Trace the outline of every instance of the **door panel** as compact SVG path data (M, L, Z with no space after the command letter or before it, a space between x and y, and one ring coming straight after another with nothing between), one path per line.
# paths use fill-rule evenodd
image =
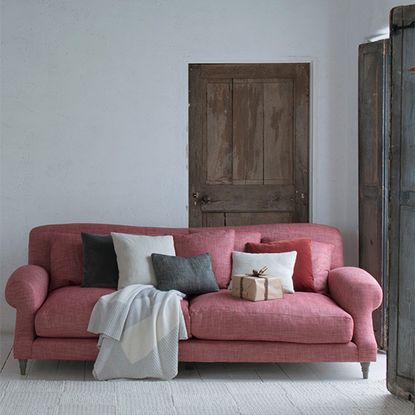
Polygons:
M415 319L413 305L415 294L415 288L414 277L410 278L402 278L399 285L399 313L398 317L399 337L397 352L397 375L409 379L413 378L413 354L415 349L414 336ZM413 276L415 268L415 257L414 253L415 241L415 207L410 207L402 206L400 214L401 227L400 232L401 238L400 242L401 250L399 257L399 265L400 273L404 276Z
M388 108L390 84L389 80L390 70L389 39L376 42L363 44L359 48L359 266L372 274L383 288L387 287L386 277L387 261L387 188L388 156L389 112ZM385 301L382 306L374 312L373 317L375 334L378 345L381 349L386 349L386 306Z
M207 83L207 144L206 152L207 154L207 184L228 184L232 183L232 144L232 118L228 116L232 111L232 82L229 80L222 82L211 82Z
M189 226L221 226L253 223L308 221L309 145L309 64L262 64L198 65L189 65Z
M270 224L269 223L292 223L292 217L290 213L282 212L245 212L243 213L225 213L226 217L226 223L228 226L245 225Z
M293 158L294 132L293 128L294 106L294 90L292 80L280 80L282 81L264 83L264 184L293 184Z
M387 381L389 390L395 394L414 399L415 345L415 281L414 272L415 262L414 258L415 234L415 177L414 173L415 155L415 50L415 6L404 6L393 9L391 15L392 86L391 107L391 155L390 200L390 241L389 245L390 259L389 286L389 329Z
M233 85L234 89L233 94L233 184L263 184L263 160L264 156L263 141L263 120L264 116L263 95L263 84L250 80L236 79Z

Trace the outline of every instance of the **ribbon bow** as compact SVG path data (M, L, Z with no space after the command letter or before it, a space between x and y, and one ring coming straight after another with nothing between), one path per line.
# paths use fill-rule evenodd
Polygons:
M246 275L255 277L259 278L263 276L266 272L269 269L267 268L269 267L265 266L258 271L254 269L252 272L252 274L246 274Z

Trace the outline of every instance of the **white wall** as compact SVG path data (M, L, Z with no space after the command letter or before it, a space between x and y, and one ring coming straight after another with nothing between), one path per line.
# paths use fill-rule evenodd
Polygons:
M1 106L0 291L11 271L26 261L28 231L39 224L87 221L147 225L187 226L187 64L201 62L267 62L310 60L313 64L313 168L312 221L335 225L344 232L347 263L355 264L357 259L357 46L368 36L387 24L391 1L302 0L215 0L134 0L113 1L107 0L3 0L1 14ZM2 298L0 312L3 327L12 328L13 314Z

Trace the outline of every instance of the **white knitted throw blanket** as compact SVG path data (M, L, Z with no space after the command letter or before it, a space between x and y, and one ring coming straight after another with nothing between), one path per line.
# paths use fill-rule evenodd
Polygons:
M99 353L94 365L93 374L97 380L104 380L118 378L157 378L166 380L174 378L177 374L178 368L178 341L187 338L187 332L180 302L185 295L175 290L167 291L160 291L149 285L136 284L128 286L111 294L101 297L94 307L89 322L88 331L100 335L98 343Z

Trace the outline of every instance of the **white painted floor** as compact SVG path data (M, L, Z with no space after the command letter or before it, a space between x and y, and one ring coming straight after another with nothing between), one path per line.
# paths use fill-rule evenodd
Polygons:
M126 381L125 385L136 385L140 392L144 386L156 389L169 385L171 406L160 407L160 412L153 410L148 413L196 414L203 413L268 414L291 414L306 415L311 414L350 415L412 415L414 410L411 403L392 397L386 389L386 356L379 353L377 362L370 365L369 381L363 380L359 363L260 364L179 363L179 374L172 382L160 382ZM69 385L82 385L86 388L93 387L108 388L108 393L117 396L117 389L122 382L93 382L92 372L93 362L75 361L29 361L26 377L20 375L17 361L13 358L11 349L12 336L3 334L0 339L0 414L39 414L39 410L29 402L25 405L7 406L7 399L11 399L13 393L27 393L38 385L62 385L59 392L67 404L71 394L65 391L74 387ZM197 393L205 397L204 389L209 397L209 390L224 390L223 406L220 397L215 395L218 402L211 408L206 404L194 412L190 409L194 407L191 396L187 397L188 406L177 406L188 388L197 388ZM104 414L147 413L148 407L136 412L122 411L116 402L94 410L78 404L69 412L75 415L100 413ZM260 408L255 409L259 391L267 390L284 391L280 401L283 407L278 409L278 399L269 402L269 408L263 401ZM46 413L67 414L68 405L63 409L57 404L51 406ZM245 405L238 405L238 399L248 399ZM318 401L312 399L308 394L318 394ZM249 389L256 392L249 401ZM2 383L4 392L1 400ZM41 381L61 381L45 383ZM74 405L77 398L74 394Z

